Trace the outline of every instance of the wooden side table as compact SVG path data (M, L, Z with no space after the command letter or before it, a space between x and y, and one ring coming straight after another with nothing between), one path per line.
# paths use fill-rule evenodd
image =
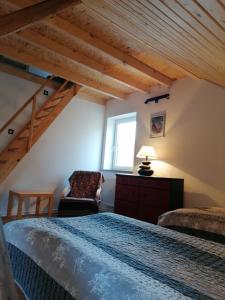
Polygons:
M54 201L54 197L53 193L49 192L46 193L44 192L24 191L10 191L9 194L8 205L7 214L7 218L9 218L12 216L11 213L12 211L14 198L18 199L17 214L17 219L21 219L22 217L22 209L24 200L29 197L36 198L36 211L35 216L39 216L40 214L40 204L41 200L49 199L48 200L48 217L52 217L52 210Z

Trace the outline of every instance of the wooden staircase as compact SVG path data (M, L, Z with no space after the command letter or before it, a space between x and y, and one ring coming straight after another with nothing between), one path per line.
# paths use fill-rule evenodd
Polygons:
M9 126L24 110L26 108L30 105L32 105L32 111L30 119L12 140L4 149L0 154L0 183L4 181L10 173L16 166L19 162L31 148L39 138L56 118L70 101L78 92L80 88L80 86L74 83L68 81L64 81L59 87L45 102L38 110L37 107L37 97L39 93L43 90L49 81L54 79L54 76L51 76L35 93L5 124L0 130L0 134L9 127Z

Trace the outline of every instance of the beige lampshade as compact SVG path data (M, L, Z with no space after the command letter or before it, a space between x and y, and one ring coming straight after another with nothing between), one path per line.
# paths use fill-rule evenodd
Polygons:
M137 153L136 157L139 158L143 158L156 159L157 157L156 153L153 147L149 146L142 146L138 153Z

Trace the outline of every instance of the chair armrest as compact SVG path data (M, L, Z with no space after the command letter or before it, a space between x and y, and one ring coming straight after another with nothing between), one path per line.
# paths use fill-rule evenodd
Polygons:
M102 202L101 201L101 193L102 189L103 188L99 187L96 192L95 201L98 203Z
M63 198L67 196L69 194L70 190L70 185L66 185L68 186L65 186L61 194L61 198Z

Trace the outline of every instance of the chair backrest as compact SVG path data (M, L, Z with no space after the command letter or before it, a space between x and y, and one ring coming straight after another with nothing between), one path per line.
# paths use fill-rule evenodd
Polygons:
M76 171L70 176L69 180L71 188L70 192L68 196L76 198L88 198L95 199L97 190L101 184L102 179L102 175L101 172L87 171Z

